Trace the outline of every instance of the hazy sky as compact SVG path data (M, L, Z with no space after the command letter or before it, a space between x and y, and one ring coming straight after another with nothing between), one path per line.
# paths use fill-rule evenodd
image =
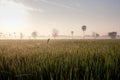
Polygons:
M92 32L97 32L102 35L105 34L106 34L111 31L117 31L119 35L120 33L120 0L0 0L0 32L16 32L31 33L32 31L36 31L41 35L51 35L53 27L59 30L59 34L61 35L65 34L66 35L70 35L70 31L74 30L74 35L82 35L81 25L86 25L87 27L86 34L92 34Z

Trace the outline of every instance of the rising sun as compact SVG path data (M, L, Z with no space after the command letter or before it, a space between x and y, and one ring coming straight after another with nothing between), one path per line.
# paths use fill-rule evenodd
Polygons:
M4 27L4 29L6 29L8 31L14 31L18 30L23 27L26 22L27 16L27 10L26 9L22 4L11 1L4 1L0 3L0 26Z

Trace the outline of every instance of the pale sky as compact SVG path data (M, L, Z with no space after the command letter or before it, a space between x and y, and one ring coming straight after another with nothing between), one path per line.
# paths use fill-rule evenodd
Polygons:
M101 35L107 35L107 33L113 31L117 31L119 35L120 33L120 0L0 0L0 32L10 33L14 32L18 33L22 32L27 34L31 34L33 31L37 31L39 34L40 35L51 35L52 31L53 28L58 29L60 35L69 35L71 34L70 31L74 31L74 35L80 35L80 37L83 33L81 29L82 24L87 26L86 34L91 36L92 32L96 32L100 34Z

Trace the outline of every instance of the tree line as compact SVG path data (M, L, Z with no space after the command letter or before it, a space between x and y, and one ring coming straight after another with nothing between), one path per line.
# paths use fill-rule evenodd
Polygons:
M117 35L117 32L113 32L115 31L111 32L108 32L108 36L112 39L116 39ZM52 34L51 34L54 39L57 37L58 37L59 31L60 30L54 29L52 30ZM35 39L38 37L38 32L37 31L33 31L31 34L31 36L34 40ZM87 28L86 24L85 26L84 24L81 28L81 29L83 32L83 39L85 39L85 32ZM92 34L92 38L93 36L95 40L96 38L101 36L99 35L101 34L94 32ZM76 33L72 30L73 31L70 31L72 39L73 39L74 33ZM24 35L21 31L20 35L20 39L23 39ZM0 39L3 35L4 38L5 36L1 31L0 35ZM16 39L16 33L14 32L13 34ZM11 35L12 34L9 34L9 38Z

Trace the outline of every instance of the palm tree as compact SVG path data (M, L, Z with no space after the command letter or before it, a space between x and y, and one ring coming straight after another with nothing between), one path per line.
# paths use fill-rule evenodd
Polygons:
M71 31L72 39L73 37L74 31Z
M86 25L84 25L82 26L83 34L83 40L85 37L85 32L87 28Z

